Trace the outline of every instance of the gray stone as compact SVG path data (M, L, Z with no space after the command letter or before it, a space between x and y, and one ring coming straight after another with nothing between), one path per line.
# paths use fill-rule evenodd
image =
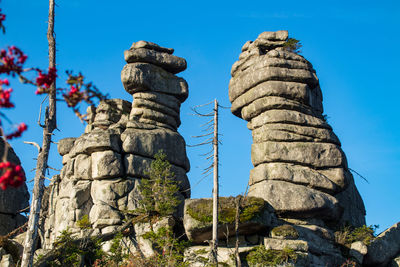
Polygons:
M184 262L188 264L191 267L202 267L207 266L204 261L208 259L210 252L210 246L204 246L191 246L185 249L184 254ZM220 247L218 249L218 261L221 266L223 262L226 266L235 266L234 256L234 248ZM239 254L241 258L245 258L245 257L250 251L254 250L257 246L239 246Z
M127 175L137 178L149 178L148 174L147 172L151 169L151 164L154 159L140 156L131 154L124 155L124 162L126 170ZM190 184L188 179L186 175L186 171L180 167L171 164L171 172L175 173L175 178L177 181L179 186L182 193L186 198L190 197Z
M135 120L136 121L129 121L126 128L133 128L138 129L137 125L142 125L143 127L143 129L154 129L159 128L168 129L174 131L175 131L178 129L168 124L162 123L154 120L141 117L133 117L135 118L131 118Z
M180 109L181 102L174 96L155 92L138 92L140 93L135 93L134 92L133 97L135 101L139 99L147 100L150 101L155 102L159 104L169 108L179 113Z
M264 163L279 162L283 162L311 166L317 168L347 167L347 161L344 154L340 148L336 145L328 143L293 142L264 142L262 143L258 143L252 144L251 158L254 166Z
M264 97L256 100L250 104L244 107L241 111L241 117L246 120L249 121L255 117L268 110L283 110L281 109L288 110L295 110L301 112L305 114L311 115L314 113L310 107L300 103L297 101L275 96L270 96L268 97Z
M122 222L121 213L117 210L108 205L102 204L94 204L91 209L89 215L89 219L93 224L93 228L103 228L107 226L111 226L121 224Z
M0 267L12 267L16 266L13 260L11 255L9 254L4 255L1 259L0 263Z
M395 258L393 259L389 265L389 267L400 267L400 254Z
M102 100L97 107L95 113L93 124L96 126L103 125L108 126L126 118L126 120L129 116L131 106L131 102L125 100L119 99L108 99L106 100Z
M92 182L91 192L91 196L94 204L106 204L116 209L118 209L123 206L127 206L128 196L135 186L135 180L127 179L115 178L117 179L97 180Z
M185 70L187 66L186 60L182 58L169 54L170 53L161 52L144 48L134 48L136 49L131 49L124 51L124 55L126 63L132 63L141 62L153 64L158 66L174 74L178 73Z
M309 187L333 194L341 189L326 176L317 170L309 168L309 167L292 164L275 162L275 163L260 164L256 167L250 171L250 177L249 184L250 186L264 180L277 180L289 182L296 184L304 185Z
M364 259L364 264L367 266L384 266L400 254L400 222L397 223L380 234L374 239L368 247L368 252Z
M231 102L232 102L241 95L256 85L266 81L275 80L279 80L284 81L305 83L312 88L316 87L318 84L318 79L313 71L302 69L292 69L277 67L270 67L268 66L257 69L252 66L231 79L229 85L229 97Z
M292 249L296 251L307 252L308 250L308 244L306 241L300 240L286 240L271 238L266 238L268 237L264 238L264 244L266 249L281 250L285 249L283 248L288 248Z
M279 58L289 60L291 60L303 62L309 64L312 68L312 64L302 56L294 52L290 51L289 51L286 49L275 49L270 51L269 50L266 54L268 57L273 58Z
M296 218L303 218L314 217L324 219L338 219L341 211L338 205L338 201L333 196L304 186L281 181L269 181L263 181L250 187L248 195L262 198L270 204L277 214L284 216L287 215L293 216Z
M248 41L242 46L241 50L242 52L247 51L249 47L252 42L253 41Z
M354 183L354 180L352 175L349 171L345 171L348 186L345 190L334 196L338 199L339 203L343 210L343 213L339 224L346 225L351 225L355 227L360 227L366 224L365 217L366 213L364 204L362 199Z
M121 177L123 174L123 166L121 160L121 156L120 154L110 150L105 150L107 151L94 152L91 154L92 164L92 179L100 179L117 177Z
M136 49L143 48L150 49L155 51L162 52L166 53L171 54L175 51L174 50L173 48L167 48L159 46L159 45L152 42L144 41L137 41L139 42L135 42L132 44L130 49Z
M171 116L177 120L176 118L179 118L179 111L175 111L175 110L163 105L153 101L139 98L135 98L132 108L140 108L154 110L165 114Z
M69 153L71 158L79 154L85 154L89 155L94 152L108 150L112 150L116 152L121 152L121 142L119 136L112 130L105 130L97 129L85 134L76 139L74 146Z
M73 179L74 177L74 172L75 158L73 158L68 161L67 161L65 165L64 164L61 170L60 175L63 178L69 179Z
M285 110L269 110L264 112L258 116L254 118L249 122L247 127L251 130L258 128L266 124L275 123L281 123L294 124L298 125L315 127L320 128L325 128L331 130L331 127L321 118L305 114L297 111Z
M204 199L186 199L185 202L183 224L185 231L186 235L191 242L198 244L200 244L212 239L212 222L201 222L190 216L187 210L189 205L195 205L201 201L204 201ZM241 222L238 229L239 235L249 235L259 233L265 231L270 224L270 215L268 211L264 210L260 216L257 216L253 219L246 222ZM234 223L230 224L224 224L218 227L218 239L226 239L227 237L231 237L235 235L235 227Z
M69 138L64 138L58 141L57 150L58 148L58 153L62 156L63 156L69 153L69 152L72 148L74 145L74 141L75 143L76 138L71 137Z
M74 189L69 192L70 206L68 206L72 209L82 209L82 206L86 204L90 199L91 201L91 194L90 194L92 186L92 183L88 181L83 180L81 181L76 182L78 183L73 184L73 188Z
M311 142L318 142L331 143L336 144L340 146L341 144L339 140L336 135L332 131L328 129L297 125L280 123L274 123L272 124L266 124L260 127L253 130L252 133L254 143L259 143L267 141L288 141Z
M149 158L153 158L155 154L162 150L166 154L166 158L171 164L182 167L188 172L190 169L189 161L186 155L186 144L183 138L179 133L170 130L157 128L153 130L129 129L126 129L121 136L123 142L122 147L124 152Z
M145 63L132 63L124 66L124 67L121 73L121 79L125 89L128 93L133 94L139 92L153 91L168 94L176 96L182 103L188 96L188 86L185 80L172 74L157 66L151 64Z
M299 102L312 107L316 111L322 113L322 94L315 94L312 92L316 91L320 92L320 88L311 89L307 84L303 83L292 82L278 81L267 81L257 85L241 95L235 99L232 103L231 111L235 116L241 117L241 109L245 106L260 98L268 96L277 96L284 97L288 99L299 101Z
M133 107L131 110L130 116L130 120L137 120L138 118L142 118L147 120L151 122L152 121L168 125L173 129L175 130L179 127L181 122L180 121L179 117L173 117L171 116L158 111L146 108L139 108Z
M271 31L262 32L257 38L257 39L261 39L274 40L286 41L288 37L288 31L284 30L280 30L280 31L271 32Z
M91 180L91 171L92 173L91 166L91 157L87 155L83 154L80 154L75 157L74 171L74 175L76 179L80 179Z
M368 250L366 245L361 241L359 241L352 243L351 246L349 253L349 257L350 256L356 260L359 264L362 264L364 256L366 255Z
M334 241L333 235L332 231L322 227L313 225L294 225L295 229L299 232L299 240L305 240L308 244L308 251L316 255L329 255L336 256L341 254L340 250L337 247Z

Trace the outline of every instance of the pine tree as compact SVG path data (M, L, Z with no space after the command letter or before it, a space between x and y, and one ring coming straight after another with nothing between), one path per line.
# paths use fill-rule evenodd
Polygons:
M175 174L171 170L171 164L166 159L166 154L160 151L155 155L155 159L151 164L150 170L145 174L149 176L149 179L142 179L139 187L142 197L140 203L141 205L140 212L151 216L154 215L166 216L171 215L175 212L176 208L180 203L177 193L179 190L178 183L175 178Z

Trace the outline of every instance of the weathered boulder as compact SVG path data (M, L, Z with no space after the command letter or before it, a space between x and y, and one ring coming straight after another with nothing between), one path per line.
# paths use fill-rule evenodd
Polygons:
M363 264L366 266L384 266L387 264L397 256L399 255L400 251L400 222L394 225L377 236L371 243L368 247L368 251L364 258Z
M273 162L273 163L260 164L250 171L250 179L249 184L252 185L265 180L274 180L290 182L290 183L303 185L312 188L332 194L336 192L341 191L341 187L335 182L336 178L328 175L323 172L305 166L288 163ZM340 180L345 179L345 177L339 177ZM341 180L341 184L345 184Z
M153 91L167 94L176 96L179 100L183 102L188 96L188 86L185 80L176 76L160 67L151 64L145 63L132 63L125 65L121 73L121 79L123 83L125 89L128 93L133 94L137 92L144 92Z
M330 195L317 190L287 182L268 180L257 183L249 189L249 196L260 197L270 204L277 214L288 216L292 216L296 218L318 217L324 219L333 220L337 218L342 214L337 199Z
M126 50L124 53L126 63L134 63L139 62L150 63L161 67L170 72L174 74L185 70L187 65L185 59L175 56L165 52L160 52L155 50L144 48L133 48L135 49Z
M146 130L127 128L121 136L122 142L122 148L124 152L150 158L154 156L158 151L162 150L166 155L167 159L170 163L183 168L187 171L189 171L190 167L189 161L186 155L186 144L182 136L175 131L157 128L152 130Z
M212 239L212 199L187 199L185 203L183 224L185 229L186 235L190 241L199 244L206 242ZM271 223L271 216L263 200L258 198L247 198L242 205L242 213L239 219L239 225L238 234L244 236L256 234L262 234ZM222 224L218 229L218 239L225 239L235 235L235 198L231 197L227 198L221 197L219 199L219 223Z

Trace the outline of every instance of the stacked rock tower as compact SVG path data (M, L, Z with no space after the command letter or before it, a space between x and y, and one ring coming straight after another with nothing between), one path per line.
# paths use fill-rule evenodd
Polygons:
M164 48L149 42L139 41L124 53L128 64L123 68L121 76L124 87L134 97L133 104L120 98L101 101L97 108L92 107L88 109L88 124L84 134L77 138L67 138L59 141L58 150L63 157L63 167L59 176L54 179L47 194L48 204L42 237L45 249L52 248L57 236L67 228L77 235L83 234L78 222L87 216L90 225L89 234L103 234L113 231L123 223L127 211L132 212L138 208L140 195L138 186L142 179L148 179L148 172L156 154L161 150L166 154L166 158L172 165L171 170L179 184L180 190L179 197L183 200L190 197L190 186L186 173L190 170L189 161L186 155L186 145L182 136L177 132L180 122L179 116L180 104L188 97L188 87L185 80L173 75L186 69L186 60L172 55L174 49ZM182 216L183 202L176 212L176 219ZM135 226L136 235L140 233L140 229Z
M353 178L347 165L347 161L339 140L323 115L322 95L318 79L311 63L290 48L287 31L262 32L255 41L247 41L243 47L238 61L234 63L231 72L232 77L229 86L229 97L232 104L231 110L233 114L248 121L248 127L252 132L253 141L251 153L251 159L254 166L250 173L250 182L249 195L261 197L271 205L280 220L278 224L287 223L322 229L328 232L342 225L348 224L357 227L365 224L365 211L363 202L355 186Z

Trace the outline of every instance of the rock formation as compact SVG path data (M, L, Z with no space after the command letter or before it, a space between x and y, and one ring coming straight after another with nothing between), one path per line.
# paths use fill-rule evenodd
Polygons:
M5 190L0 190L0 236L5 235L20 226L24 224L27 220L26 216L21 215L22 211L29 207L29 193L26 184L22 186L17 188L9 187ZM21 164L19 159L12 148L9 146L7 146L7 160L15 164L19 165ZM0 138L0 155L4 155L5 147L4 139Z
M287 223L294 226L302 239L308 242L308 248L302 250L318 256L312 266L318 265L317 260L322 264L340 262L341 258L340 253L332 244L332 229L347 224L357 227L365 224L365 211L363 202L355 186L352 174L350 173L345 155L341 148L340 142L323 115L322 95L317 76L310 62L287 47L288 31L262 32L254 42L248 40L243 47L238 61L234 63L231 72L232 77L229 86L229 97L232 104L232 113L248 122L248 127L252 132L253 141L251 157L254 168L250 171L249 196L261 197L271 205L278 217L276 225ZM267 247L276 243L273 237L263 240ZM277 242L282 246L287 241L281 241Z
M138 187L142 179L148 178L147 173L156 153L161 150L166 154L167 159L172 165L171 169L180 185L179 195L182 200L190 197L190 186L186 173L191 169L186 154L185 139L176 131L180 124L179 112L181 103L188 97L188 86L185 80L174 75L186 69L186 61L182 58L172 55L173 49L161 47L153 43L141 41L132 44L131 48L124 53L127 64L122 70L121 77L125 90L133 96L133 103L119 99L101 101L97 108L92 107L88 108L88 124L83 135L77 138L66 138L59 141L58 151L63 157L63 167L60 175L54 178L49 191L49 203L42 237L44 249L50 249L61 232L67 228L78 237L82 232L76 223L87 215L92 227L84 233L92 235L111 232L123 223L127 211L132 213L137 209L140 198ZM137 235L145 226L137 225L135 229ZM182 216L183 204L177 212L176 217ZM152 253L143 251L144 255ZM168 224L174 224L169 219ZM136 243L132 248L138 248Z

